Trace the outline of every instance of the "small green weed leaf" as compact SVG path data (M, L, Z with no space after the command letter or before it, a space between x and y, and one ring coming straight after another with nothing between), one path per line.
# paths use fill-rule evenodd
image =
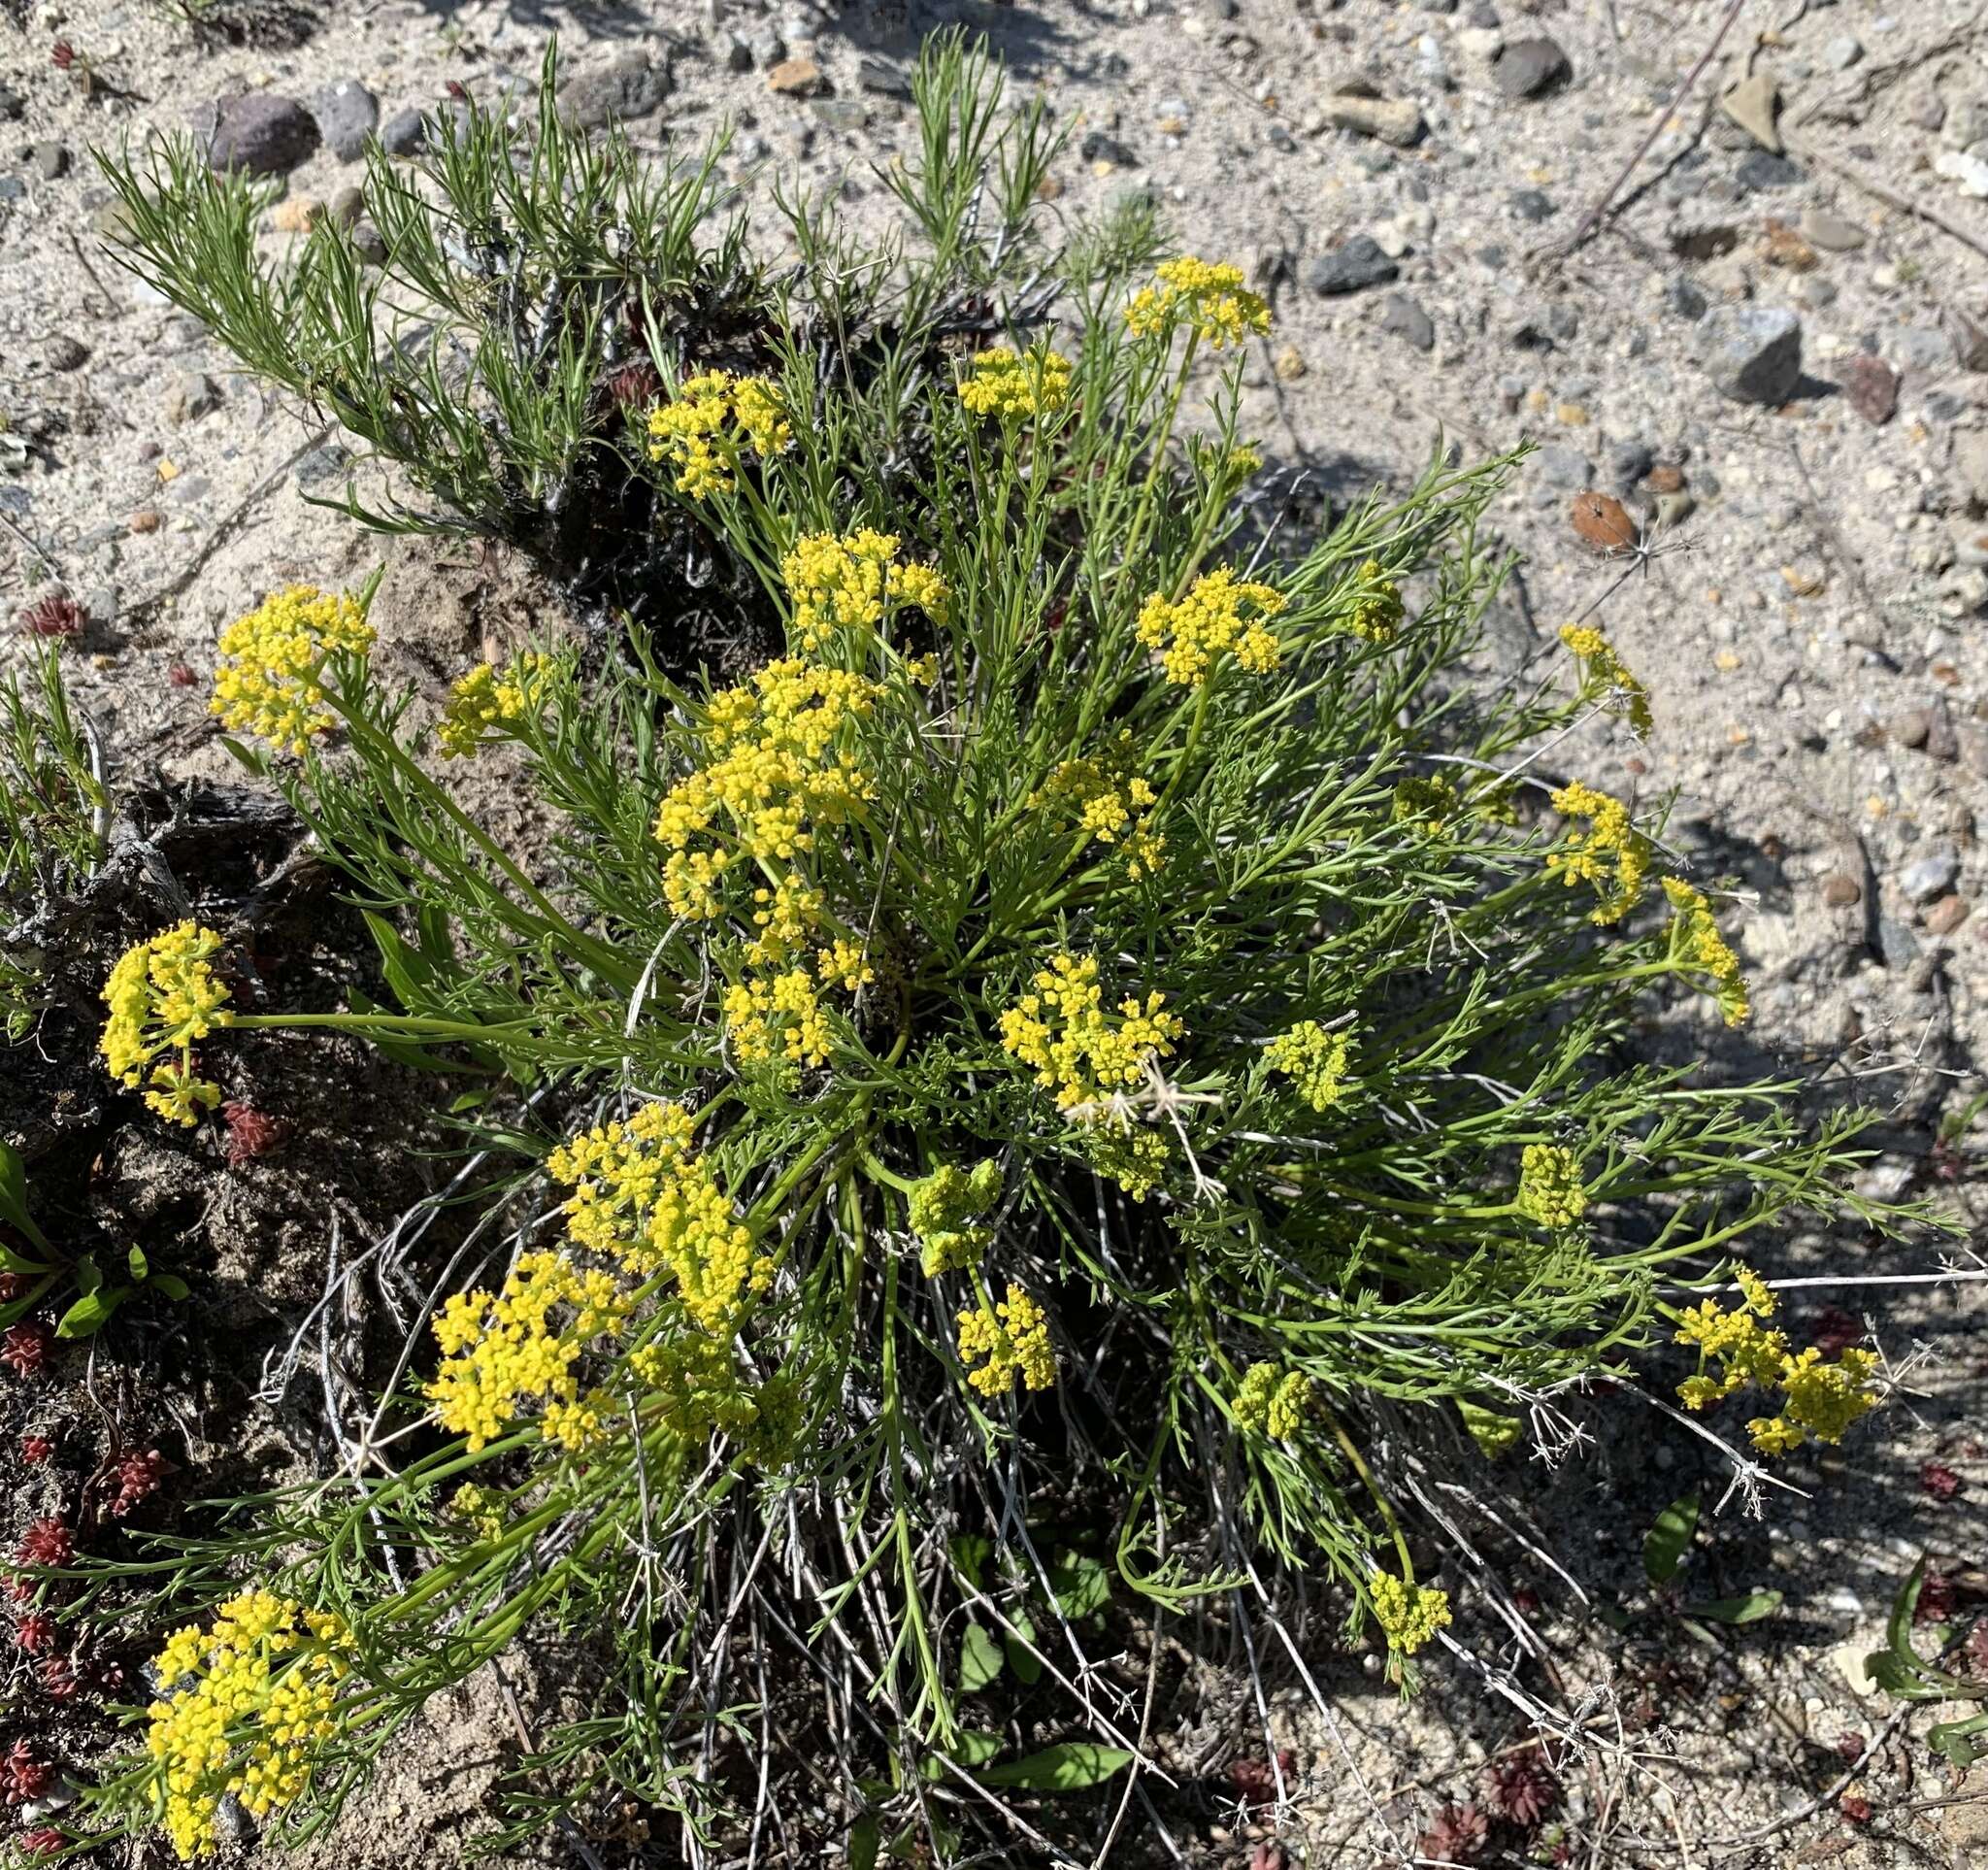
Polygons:
M1607 1626L1617 1634L1625 1633L1635 1620L1629 1613L1614 1605L1596 1603L1594 1607L1596 1614Z
M846 1859L847 1870L874 1870L878 1858L881 1843L881 1831L879 1821L874 1815L866 1814L852 1826Z
M962 1641L959 1671L959 1693L966 1694L978 1692L996 1680L1003 1670L1003 1648L995 1637L979 1622L968 1624Z
M79 1297L63 1315L56 1326L56 1337L70 1340L89 1337L99 1330L115 1311L124 1288L113 1290L99 1288Z
M1029 1645L1034 1644L1037 1633L1031 1618L1024 1611L1016 1611L1011 1618L1014 1634L1004 1636L1004 1647L1009 1666L1021 1684L1026 1686L1033 1686L1041 1680L1043 1664Z
M1003 1739L999 1733L962 1728L945 1753L952 1764L974 1772L996 1759L1002 1751ZM935 1753L922 1762L921 1775L929 1783L938 1784L950 1777L947 1764Z
M146 1281L149 1274L149 1263L146 1255L141 1247L134 1245L128 1250L127 1262L132 1278L140 1282Z
M183 1302L189 1295L190 1289L185 1280L176 1274L161 1273L151 1277L148 1284L170 1303Z
M1519 1419L1461 1399L1458 1406L1465 1427L1487 1459L1496 1460L1509 1453L1520 1441L1523 1431Z
M1080 1790L1099 1785L1124 1768L1136 1756L1126 1750L1103 1747L1083 1741L1055 1745L1018 1760L992 1767L978 1776L989 1786L1009 1786L1044 1792L1065 1792Z
M1744 1625L1763 1620L1778 1609L1783 1600L1781 1591L1769 1589L1686 1606L1689 1615L1729 1625Z
M1666 1585L1674 1578L1696 1531L1701 1510L1699 1495L1694 1492L1674 1501L1661 1513L1646 1534L1643 1545L1643 1557L1646 1576L1652 1585Z
M87 1296L96 1292L103 1283L103 1276L93 1257L87 1253L76 1259L73 1271L76 1286L81 1294Z
M986 1569L993 1556L993 1542L987 1536L977 1534L960 1534L951 1539L949 1549L952 1565L961 1578L976 1590L984 1591Z
M1048 1568L1048 1579L1059 1610L1073 1621L1103 1610L1110 1600L1110 1590L1109 1575L1103 1563L1092 1557L1067 1551L1058 1554L1057 1561Z
M1905 1582L1896 1597L1887 1620L1886 1639L1890 1654L1902 1663L1909 1663L1916 1668L1918 1659L1912 1639L1917 1605L1924 1580L1927 1560L1922 1556Z

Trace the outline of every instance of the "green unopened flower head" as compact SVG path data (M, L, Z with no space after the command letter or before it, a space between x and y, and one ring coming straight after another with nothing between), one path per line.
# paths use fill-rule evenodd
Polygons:
M916 1185L908 1198L908 1224L923 1245L922 1269L928 1277L977 1265L994 1233L990 1226L967 1224L991 1207L1000 1194L1002 1175L1000 1159L989 1157L968 1170L944 1163Z

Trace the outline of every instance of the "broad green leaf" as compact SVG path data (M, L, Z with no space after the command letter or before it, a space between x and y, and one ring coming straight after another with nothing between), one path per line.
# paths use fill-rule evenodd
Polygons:
M96 1292L103 1283L103 1276L92 1255L84 1254L76 1259L73 1271L75 1283L80 1293L86 1296Z
M962 1640L959 1672L959 1693L972 1694L984 1688L1000 1676L1003 1666L1003 1650L996 1638L979 1622L968 1624Z
M1770 1589L1746 1593L1732 1597L1688 1605L1686 1609L1689 1615L1731 1625L1750 1624L1772 1615L1783 1601L1781 1591Z
M1011 1786L1043 1792L1065 1792L1084 1789L1099 1785L1124 1768L1136 1756L1128 1751L1082 1742L1055 1745L1021 1759L989 1768L978 1776L989 1786Z
M1033 1686L1041 1680L1043 1664L1030 1647L1036 1640L1037 1633L1032 1620L1025 1611L1015 1611L1011 1620L1015 1635L1004 1634L1004 1647L1009 1666L1021 1684L1026 1686Z
M1048 1568L1048 1579L1058 1607L1066 1618L1075 1620L1103 1610L1110 1600L1110 1590L1109 1575L1104 1565L1094 1558L1067 1551L1058 1554L1056 1562Z
M1700 1497L1694 1492L1674 1501L1660 1514L1644 1537L1643 1556L1646 1575L1652 1585L1668 1584L1674 1578L1696 1531L1700 1515Z
M874 1870L878 1858L881 1840L880 1824L874 1815L866 1814L852 1826L846 1859L847 1870Z
M957 1573L976 1590L984 1591L986 1569L993 1556L994 1548L991 1539L981 1534L958 1534L949 1542L949 1553L952 1564Z
M1469 1401L1460 1400L1457 1405L1465 1426L1486 1459L1496 1460L1509 1453L1522 1439L1523 1427L1518 1419Z
M190 1288L185 1281L177 1274L161 1273L153 1276L148 1284L172 1303L183 1302L189 1295Z
M120 1288L115 1291L96 1290L79 1297L64 1314L56 1326L56 1337L63 1339L79 1339L93 1335L111 1317L121 1294Z
M1003 1742L1001 1734L977 1730L961 1730L945 1753L952 1764L973 1772L996 1759L1002 1750ZM928 1783L941 1783L951 1776L946 1764L935 1753L922 1761L921 1774Z

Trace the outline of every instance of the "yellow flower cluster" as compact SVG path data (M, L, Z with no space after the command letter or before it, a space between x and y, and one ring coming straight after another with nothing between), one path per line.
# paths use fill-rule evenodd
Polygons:
M1719 932L1716 920L1703 892L1677 879L1665 878L1662 886L1673 912L1670 940L1673 961L1683 970L1708 976L1723 1020L1729 1027L1742 1024L1750 1015L1750 1003L1738 956Z
M336 725L322 680L325 661L336 652L363 655L374 645L375 633L356 603L311 586L296 585L268 597L260 607L232 623L218 639L222 660L210 706L228 728L257 735L279 749L302 756L309 739Z
M1587 820L1588 831L1569 831L1561 847L1546 856L1547 874L1560 876L1568 886L1587 882L1602 899L1590 918L1600 926L1620 922L1640 898L1651 867L1652 847L1634 826L1625 803L1575 781L1549 795L1553 809L1567 818Z
M1135 628L1140 643L1160 653L1166 676L1174 684L1190 686L1206 680L1217 657L1232 651L1240 666L1257 675L1276 669L1281 656L1278 639L1264 621L1285 608L1285 597L1269 584L1239 580L1232 568L1223 567L1200 577L1181 598L1175 602L1156 592L1143 602Z
M452 685L449 704L438 727L438 743L444 758L468 757L537 709L544 680L553 666L553 658L542 652L521 652L502 669L486 661L468 672Z
M1653 726L1649 696L1643 685L1623 663L1619 654L1599 628L1570 624L1561 627L1561 641L1582 662L1584 683L1605 688L1607 696L1605 704L1608 711L1623 716L1638 738L1647 738Z
M1370 643L1380 644L1393 640L1406 611L1399 589L1376 561L1369 559L1358 568L1350 582L1351 600L1344 626L1350 634Z
M819 999L815 978L804 967L795 967L772 976L751 976L727 987L723 1002L728 1037L742 1062L751 1064L782 1059L789 1065L820 1067L827 1061L833 1036ZM833 979L834 956L824 950L815 958L824 983Z
M887 605L917 607L938 622L944 619L949 593L943 578L932 566L896 563L900 537L865 528L849 535L820 534L803 536L781 561L781 575L793 603L793 632L803 650L816 651L846 633L873 630L882 621Z
M354 1644L342 1619L257 1588L221 1603L211 1629L189 1624L172 1633L153 1664L161 1696L149 1707L148 1751L163 1771L166 1828L179 1857L187 1861L215 1853L222 1840L215 1821L222 1798L232 1796L254 1819L293 1802L309 1784L315 1753L339 1731L333 1712Z
M1743 1303L1728 1312L1710 1298L1685 1312L1674 1341L1699 1348L1699 1370L1677 1386L1687 1409L1703 1410L1750 1384L1781 1394L1778 1414L1754 1418L1747 1423L1752 1444L1761 1453L1784 1453L1802 1445L1809 1436L1833 1446L1878 1400L1871 1383L1878 1364L1874 1354L1856 1348L1844 1349L1832 1363L1813 1345L1794 1352L1784 1332L1761 1326L1776 1310L1776 1297L1757 1274L1742 1266L1735 1269Z
M1016 420L1061 411L1068 404L1072 376L1071 361L1043 344L1019 353L1008 347L995 345L974 355L970 373L959 381L958 390L962 403L972 414Z
M128 950L115 965L100 995L110 1010L98 1046L109 1071L129 1089L149 1082L145 1102L160 1115L189 1127L196 1123L200 1109L212 1109L219 1102L219 1086L194 1077L192 1047L215 1027L231 1024L228 988L214 975L210 960L222 945L219 934L188 919Z
M1440 1589L1415 1586L1385 1571L1377 1571L1368 1580L1369 1597L1377 1622L1386 1636L1390 1650L1411 1654L1432 1641L1438 1632L1452 1622L1447 1594Z
M763 376L737 377L721 369L686 378L674 400L651 411L647 420L650 459L674 466L677 489L694 500L733 488L741 459L748 452L765 459L782 451L791 440L792 433L779 387Z
M1156 267L1157 286L1142 288L1126 308L1127 325L1136 337L1169 336L1177 323L1187 321L1198 338L1217 350L1268 332L1271 321L1270 308L1260 296L1246 289L1241 267L1182 256Z
M1405 825L1418 835L1427 836L1439 832L1462 806L1461 791L1454 783L1440 775L1410 777L1398 783L1394 789L1392 818L1395 823Z
M1044 1310L1017 1285L1010 1283L1006 1298L993 1306L967 1307L958 1314L958 1348L963 1362L985 1361L968 1371L967 1380L974 1388L989 1396L1009 1391L1017 1373L1028 1390L1040 1390L1053 1386L1056 1365Z
M694 920L717 919L727 913L721 889L725 873L739 854L760 865L810 850L814 824L842 822L875 795L872 784L851 755L835 751L846 727L872 711L876 686L859 676L790 658L768 663L746 683L719 692L708 704L704 739L712 759L673 786L660 805L653 835L670 852L664 871L665 895L674 914Z
M1266 1362L1254 1362L1247 1369L1231 1405L1235 1419L1242 1426L1277 1440L1290 1440L1300 1433L1312 1407L1314 1392L1312 1381L1301 1371L1279 1372L1276 1365Z
M503 1531L503 1520L492 1498L484 1488L473 1483L465 1483L457 1488L448 1500L447 1509L450 1516L464 1523L479 1541L493 1544Z
M1148 781L1131 770L1137 756L1133 731L1124 728L1100 756L1062 761L1028 802L1032 808L1051 804L1059 806L1067 818L1101 843L1118 846L1134 880L1154 875L1165 852L1165 837L1153 828L1152 812L1159 796Z
M1143 1005L1136 996L1122 1000L1115 1016L1105 1012L1095 957L1078 960L1064 952L1032 978L1034 990L1000 1016L1000 1030L1004 1049L1036 1071L1038 1085L1055 1092L1059 1109L1101 1104L1116 1089L1141 1083L1151 1061L1173 1054L1173 1041L1185 1035L1184 1022L1163 1010L1165 995L1153 990Z
M1585 1211L1588 1204L1581 1162L1572 1151L1555 1145L1534 1144L1526 1146L1522 1153L1520 1184L1514 1204L1519 1212L1541 1226L1555 1229L1573 1225Z
M1330 1030L1313 1020L1304 1020L1290 1030L1272 1039L1264 1053L1268 1068L1294 1078L1299 1094L1313 1111L1322 1112L1340 1103L1344 1095L1344 1077L1351 1042L1349 1033Z
M716 1336L730 1335L746 1290L763 1291L773 1277L773 1261L755 1253L750 1230L738 1221L708 1162L693 1151L694 1119L674 1102L644 1105L625 1121L613 1121L570 1140L547 1157L548 1173L575 1190L565 1205L568 1236L576 1246L617 1261L623 1270L644 1279L667 1270L672 1276L686 1313L703 1330Z
M993 1238L992 1227L970 1223L995 1203L1001 1191L1002 1170L999 1158L989 1157L968 1170L944 1163L912 1186L908 1199L908 1224L922 1246L921 1269L929 1277L977 1265Z
M425 1391L444 1428L466 1434L473 1453L500 1435L515 1417L519 1400L535 1399L571 1404L579 1393L573 1367L588 1340L620 1328L630 1304L608 1272L581 1268L564 1252L535 1252L521 1255L497 1295L481 1289L450 1295L431 1326L445 1358ZM554 1308L571 1308L572 1316L562 1327L552 1324Z

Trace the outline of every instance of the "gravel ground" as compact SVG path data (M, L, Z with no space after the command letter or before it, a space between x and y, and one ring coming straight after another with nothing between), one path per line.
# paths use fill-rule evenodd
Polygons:
M922 31L950 18L981 28L1074 133L1049 187L1051 213L1076 217L1147 190L1188 250L1245 263L1276 303L1276 327L1249 360L1244 414L1274 459L1338 494L1405 481L1440 446L1477 455L1536 442L1494 519L1525 565L1493 617L1486 670L1508 676L1593 605L1651 691L1657 728L1646 746L1605 728L1554 757L1605 788L1674 800L1669 841L1746 895L1739 927L1754 988L1753 1059L1851 1082L1891 1112L1871 1188L1972 1200L1966 1134L1938 1149L1941 1117L1967 1109L1988 978L1987 862L1975 837L1988 753L1988 12L1973 0L1110 0L1110 4L598 5L244 7L240 44L196 37L168 5L7 5L0 35L0 605L11 615L59 578L89 610L77 685L127 761L174 775L221 773L203 701L217 628L282 581L352 579L385 557L384 631L398 658L438 690L467 653L522 628L533 589L473 549L378 540L308 502L373 471L241 376L192 322L120 273L99 248L109 197L88 151L168 128L257 140L288 182L268 240L355 181L357 139L376 127L392 148L457 84L487 100L534 78L547 32L559 31L574 106L624 112L641 146L694 145L727 117L739 130L727 172L755 199L777 183L834 191L859 222L883 206L873 173L911 134L903 75ZM1892 1591L1920 1552L1986 1591L1980 1308L1968 1293L1907 1286L1820 1294L1872 1319L1911 1392L1767 1528L1722 1518L1702 1556L1734 1590L1773 1580L1790 1598L1780 1620L1703 1646L1660 1619L1618 1637L1554 1597L1542 1613L1562 1695L1611 1746L1574 1788L1583 1843L1646 1859L1979 1863L1988 1785L1954 1790L1907 1730L1822 1810L1741 1846L1825 1793L1889 1711L1846 1664L1875 1643ZM1302 1788L1273 1827L1297 1859L1359 1862L1415 1838L1524 1722L1468 1661L1445 1663L1406 1712L1324 1645L1314 1660L1339 1734L1289 1685L1276 1701ZM1705 1464L1686 1435L1597 1415L1598 1447L1528 1491L1574 1571L1604 1600L1634 1593L1640 1526ZM446 1722L338 1844L342 1862L409 1862L471 1824ZM1620 499L1633 547L1606 557L1575 527L1576 494ZM1246 1691L1211 1683L1201 1725L1249 1752ZM1920 1486L1929 1460L1959 1476L1955 1498Z

